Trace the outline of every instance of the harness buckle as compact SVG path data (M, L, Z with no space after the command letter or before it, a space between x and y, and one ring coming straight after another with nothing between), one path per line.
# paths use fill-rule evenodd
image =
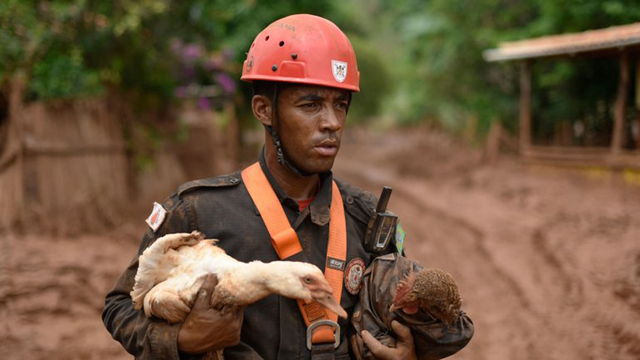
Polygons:
M308 326L307 331L307 348L311 351L312 344L312 340L313 332L317 327L325 325L330 326L334 328L334 336L335 340L334 344L334 348L338 347L340 343L340 327L337 322L330 320L325 319L321 320L315 322Z

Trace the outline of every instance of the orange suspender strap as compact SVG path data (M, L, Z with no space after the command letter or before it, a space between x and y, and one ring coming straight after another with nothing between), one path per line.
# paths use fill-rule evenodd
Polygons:
M280 259L285 259L301 252L302 248L296 233L291 226L277 197L272 187L261 168L259 163L255 163L242 171L242 179L267 228L270 235L272 244ZM325 277L332 289L334 297L339 304L341 298L343 277L347 246L346 224L342 199L337 185L333 181L332 194L332 199L330 211L331 219L329 227L329 238L327 250L327 262L325 266ZM337 315L325 309L315 301L307 302L298 299L298 305L308 328L314 322L327 319L337 323ZM334 342L335 336L331 326L321 324L312 335L312 344ZM329 266L330 259L335 259L341 266Z
M291 226L277 197L269 182L261 168L259 163L255 163L242 172L242 176L244 183L266 226L271 237L272 244L280 259L285 259L302 251L302 248L296 233Z

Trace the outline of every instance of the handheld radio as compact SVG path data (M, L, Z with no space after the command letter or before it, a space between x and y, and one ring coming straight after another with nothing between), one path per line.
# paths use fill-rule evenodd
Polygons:
M384 186L377 205L376 210L370 219L367 228L364 241L364 246L367 251L379 254L385 253L391 241L395 239L396 228L398 220L398 217L393 213L387 211L387 207L390 197L392 191L392 187Z

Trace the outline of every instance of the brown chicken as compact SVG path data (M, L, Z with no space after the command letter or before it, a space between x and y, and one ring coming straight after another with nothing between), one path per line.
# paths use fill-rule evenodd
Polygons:
M391 312L400 310L409 315L415 314L421 309L426 313L435 319L441 320L449 326L458 318L462 300L459 295L458 286L451 275L437 268L425 268L420 270L416 274L411 268L405 278L399 282L396 291L396 295L389 310Z
M352 323L358 335L364 329L385 346L396 347L396 337L391 326L392 321L396 320L411 329L418 360L431 360L445 357L454 353L467 344L473 333L473 325L460 308L461 302L457 286L451 276L438 269L425 269L417 263L397 254L388 254L376 258L366 270L362 280L363 284L359 294L360 299L353 312ZM355 335L350 340L358 359L371 360L375 358L366 345L360 345Z

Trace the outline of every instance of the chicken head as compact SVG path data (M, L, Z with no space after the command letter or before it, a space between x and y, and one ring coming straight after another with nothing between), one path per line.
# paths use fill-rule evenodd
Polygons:
M314 265L305 263L282 261L276 261L268 264L281 270L268 281L267 285L272 291L287 297L309 301L314 300L324 307L335 313L340 317L347 318L347 313L339 304L333 296L333 291L320 269Z
M449 325L458 318L461 302L457 285L451 275L437 268L425 268L416 273L411 270L398 285L395 298L389 310L390 312L401 310L407 314L415 314L421 309L434 318L442 321Z

